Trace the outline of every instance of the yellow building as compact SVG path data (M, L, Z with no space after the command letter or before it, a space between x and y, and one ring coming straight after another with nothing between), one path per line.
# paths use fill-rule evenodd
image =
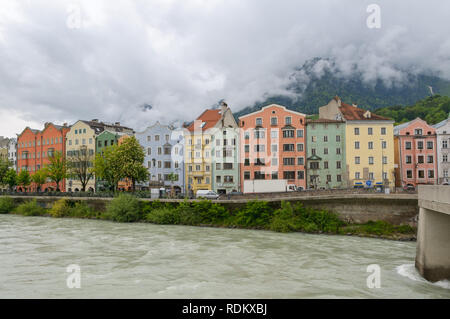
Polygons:
M394 140L393 127L394 121L357 107L356 105L349 105L342 102L339 97L335 97L325 106L319 108L319 118L338 120L344 120L346 124L345 135L345 147L348 179L352 186L383 185L386 187L394 187L395 183L394 160Z
M104 123L95 119L90 121L86 121L80 120L73 124L66 136L66 153L68 162L79 162L80 159L88 163L86 166L87 170L92 170L94 163L96 151L97 136L106 130L113 132L128 134L132 134L135 132L130 128L121 126L119 122L112 124ZM75 176L70 176L67 181L66 185L67 191L72 192L82 191L82 184L79 177ZM80 175L83 175L81 179L87 180L85 191L89 191L94 192L96 188L96 182L95 175L87 172ZM79 154L87 154L81 156ZM86 178L88 175L90 178Z
M187 194L196 194L197 190L212 190L212 158L211 131L222 117L220 110L206 110L189 126L185 129L185 177Z

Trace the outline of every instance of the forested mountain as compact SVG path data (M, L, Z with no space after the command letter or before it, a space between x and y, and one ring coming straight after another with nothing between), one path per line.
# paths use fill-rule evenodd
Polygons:
M374 111L374 113L393 119L398 124L410 121L418 117L424 120L429 124L435 124L449 117L450 109L450 97L446 96L435 95L421 100L420 100L413 104L405 107L400 105L381 108Z
M450 82L435 76L407 74L407 81L403 81L402 85L395 85L387 86L380 79L376 83L366 84L361 73L356 72L350 76L343 77L334 71L333 62L328 60L326 66L321 68L321 72L317 72L317 64L324 59L312 59L292 73L293 84L286 89L300 97L296 100L286 96L273 96L266 99L235 113L236 118L240 116L257 110L266 105L273 103L284 105L290 109L309 114L318 113L318 108L328 103L336 94L346 103L354 103L363 108L373 110L384 107L412 105L418 101L431 95L430 86L434 94L446 95L450 96Z

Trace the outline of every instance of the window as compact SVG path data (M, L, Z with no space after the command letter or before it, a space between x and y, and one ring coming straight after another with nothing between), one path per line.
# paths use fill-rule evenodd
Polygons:
M356 141L355 144L355 149L359 149L360 147L360 142Z
M411 150L411 142L405 142L405 149L407 150Z
M341 140L341 136L340 135L336 135L336 142L340 142Z
M290 166L295 165L295 158L283 158L283 165Z
M360 172L355 172L355 179L359 180L360 178Z
M324 148L324 155L327 155L328 153L328 148Z
M427 163L433 163L434 162L433 157L432 155L428 155L427 158Z
M294 150L294 144L283 144L283 151L288 152L293 152Z
M256 118L256 124L257 126L261 126L262 124L262 118Z
M419 170L418 173L418 177L420 178L424 178L424 170Z
M443 140L442 143L442 148L446 149L447 147L448 149L448 141L447 140Z
M300 143L298 143L297 146L297 150L298 152L302 152L304 149L304 144Z
M255 130L254 135L256 140L257 139L261 139L265 138L265 131L261 130Z
M311 136L311 140L312 142L316 142L316 136Z
M159 135L155 135L155 141L159 141L160 136Z
M255 162L254 165L263 166L265 165L265 159L263 158L255 158Z
M271 173L271 179L273 180L277 180L278 178L278 173L279 172L275 171Z
M147 136L147 141L150 142L151 140L151 136Z
M311 154L314 155L316 155L316 149L314 148L311 149Z
M244 146L244 150L247 154L249 151L249 145L248 144Z
M412 170L407 170L407 178L410 179L412 178Z
M254 173L254 179L258 180L259 179L265 179L265 174L264 172L256 171Z
M342 176L340 175L335 176L337 177L337 182L341 182L342 180Z
M373 142L368 142L368 149L373 149Z
M170 137L167 133L165 136L165 140L168 141L169 141Z
M310 169L319 169L319 162L309 162L310 164Z
M427 141L427 149L433 149L433 141Z
M411 164L412 162L412 156L408 155L407 155L405 160L406 164Z
M359 157L355 157L355 164L360 164L360 157L358 156Z
M273 166L277 166L278 164L278 158L275 157L271 159L271 165Z
M216 176L216 181L217 183L221 183L221 176Z
M415 135L422 135L422 129L415 129L414 132Z
M254 146L255 153L256 152L265 152L265 145L260 145L258 144Z
M359 128L354 128L354 135L359 135Z
M245 133L244 131L244 139L249 139L250 138L250 134L247 130Z
M324 136L323 138L324 142L328 142L328 136Z
M283 138L293 138L294 136L295 131L293 130L283 130Z
M249 171L245 171L244 174L244 180L249 180L250 178L250 172Z
M304 171L297 171L297 179L299 180L303 180L304 178Z
M223 165L223 169L226 170L232 170L233 168L233 163L224 163Z
M328 169L329 168L328 165L328 161L325 161L324 164L324 169Z
M285 125L291 125L292 121L292 119L289 115L289 117L285 117Z
M428 170L428 178L434 178L434 170Z
M171 161L165 161L164 164L164 168L169 169L171 168Z
M271 117L271 125L277 125L277 117Z
M250 162L249 158L245 158L244 162L244 166L250 166Z
M336 161L336 167L337 169L341 169L341 161Z
M162 148L160 147L158 147L158 155L161 155L162 153Z
M304 157L298 157L297 160L297 165L304 165Z
M444 154L442 160L442 162L448 162L448 155L446 154Z
M327 175L327 182L331 182L331 178L332 179L331 175Z
M418 141L417 144L417 148L419 149L423 149L424 145L423 146L423 141Z
M171 153L171 147L169 146L165 146L164 149L164 155L170 155Z
M278 150L278 145L276 144L272 144L271 147L271 151L272 153L276 153Z
M162 168L162 161L158 161L158 168Z
M337 155L341 154L341 149L340 148L336 148L336 154L339 154Z
M283 178L286 179L295 179L295 171L284 171L283 174Z
M298 131L297 129L297 138L302 138L303 136L303 130L299 129Z
M421 164L424 163L424 156L420 155L418 157L418 161L417 162Z
M369 163L369 165L373 165L374 163L374 158L373 157L369 157L368 159Z
M278 131L276 130L272 130L271 133L271 138L274 139L278 138Z
M368 131L368 135L373 135L373 128L370 128L369 126Z
M369 180L374 180L374 173L373 172L369 172Z
M387 145L387 142L386 141L382 141L382 148L385 149L386 149Z
M383 127L381 129L381 135L386 135L386 129L387 128Z

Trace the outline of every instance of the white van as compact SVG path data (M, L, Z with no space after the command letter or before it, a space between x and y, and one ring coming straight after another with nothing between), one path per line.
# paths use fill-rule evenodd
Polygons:
M219 195L215 192L211 190L198 190L196 194L196 198L216 199L219 198Z

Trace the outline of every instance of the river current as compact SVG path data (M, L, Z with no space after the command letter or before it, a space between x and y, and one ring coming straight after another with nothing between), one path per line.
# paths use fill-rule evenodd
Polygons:
M265 231L177 226L162 226L142 223L126 224L105 221L0 215L0 298L450 298L450 284L447 280L432 284L423 279L414 268L416 243L344 236L315 235L298 233L285 234ZM367 277L373 273L367 271L367 267L374 264L380 265L380 288L368 288ZM79 267L80 288L68 288L67 279L75 274L66 271L69 264Z

